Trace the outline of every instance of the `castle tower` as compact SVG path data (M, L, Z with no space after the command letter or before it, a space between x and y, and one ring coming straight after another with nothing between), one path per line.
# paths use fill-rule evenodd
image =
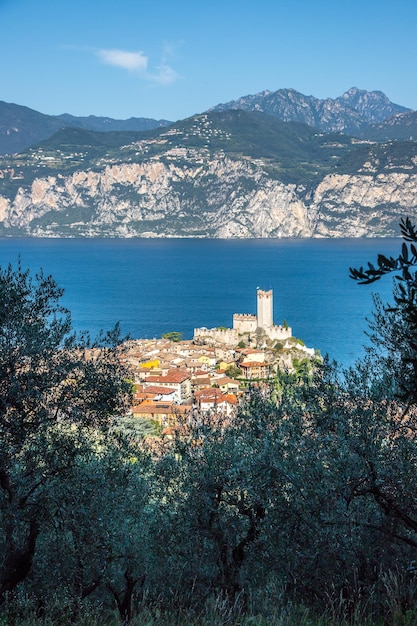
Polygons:
M257 324L259 328L266 329L273 327L273 294L272 290L266 291L259 289L257 291Z

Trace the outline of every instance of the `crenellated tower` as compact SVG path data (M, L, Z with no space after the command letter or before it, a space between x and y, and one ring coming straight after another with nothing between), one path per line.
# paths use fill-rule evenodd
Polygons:
M268 329L273 327L273 294L272 290L265 291L258 288L257 293L257 324L259 328L264 329Z

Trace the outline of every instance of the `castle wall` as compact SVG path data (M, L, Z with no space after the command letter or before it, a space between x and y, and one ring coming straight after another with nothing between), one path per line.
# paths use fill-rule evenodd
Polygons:
M247 314L233 314L233 328L218 328L208 329L203 327L194 329L194 342L209 345L222 344L228 347L235 347L239 342L244 334L255 334L258 328L262 330L269 339L281 341L289 338L293 335L291 328L282 326L275 326L273 323L273 295L272 290L266 291L257 289L257 315Z
M239 334L237 330L233 329L220 329L216 328L210 329L203 327L201 328L195 328L193 338L196 343L200 342L207 345L213 345L217 343L221 343L227 346L235 347L239 341Z
M247 314L233 314L233 329L240 333L255 333L257 326L257 318L255 315Z
M264 330L267 336L272 340L283 340L292 337L292 329L289 327L285 328L284 326L273 326Z

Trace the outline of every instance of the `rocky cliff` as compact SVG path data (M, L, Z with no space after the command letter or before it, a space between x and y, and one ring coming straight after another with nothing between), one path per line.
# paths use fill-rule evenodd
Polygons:
M181 153L181 164L175 155L166 154L167 160L154 159L141 164L123 163L106 165L99 171L79 171L66 175L61 174L36 177L27 189L20 187L12 199L0 195L0 217L4 234L28 234L38 236L143 236L147 237L170 236L236 238L243 237L338 237L385 236L397 234L400 216L417 214L417 174L415 168L377 173L370 167L357 174L329 174L308 190L303 186L285 184L270 177L261 163L234 159L221 155L204 160L198 150ZM11 171L1 171L0 176L14 177Z
M191 154L181 155L181 166L173 156L171 162L165 163L157 159L141 164L127 164L107 165L100 171L78 171L66 176L50 176L36 178L28 189L20 188L12 200L0 196L0 220L5 228L37 235L65 234L69 235L162 236L259 237L278 236L309 236L311 231L305 206L292 187L270 179L261 168L247 161L238 161L222 156L201 161L195 150ZM3 176L11 174L3 171Z
M397 234L400 217L417 215L417 144L413 142L397 142L378 144L335 136L325 136L303 125L289 125L265 116L228 111L224 113L205 114L126 144L126 135L83 135L81 131L65 133L50 143L15 158L0 158L0 235L66 236L264 238L271 237L337 237L392 236ZM82 145L86 136L90 144Z

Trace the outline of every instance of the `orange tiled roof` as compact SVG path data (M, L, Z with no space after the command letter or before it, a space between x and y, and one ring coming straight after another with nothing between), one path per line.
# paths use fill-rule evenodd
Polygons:
M238 385L239 383L235 380L229 377L225 376L226 377L218 378L216 381L217 384L221 385L233 383L234 385Z
M174 415L184 414L191 410L191 408L183 405L177 405L172 402L160 403L162 402L153 402L148 404L142 404L138 406L133 408L132 411L138 414L151 416L152 415Z
M223 395L223 392L218 388L212 387L208 387L210 388L203 389L195 392L195 397L197 400L205 398L217 398Z
M188 379L192 378L189 373L179 370L169 370L165 376L149 376L146 380L148 382L152 382L159 383L163 385L163 383L181 383Z
M169 388L171 387L166 387L155 385L150 385L146 387L146 392L150 394L158 395L160 394L164 395L171 394L175 393L175 389Z
M220 394L217 396L202 396L200 399L200 403L207 404L219 404L225 402L232 405L238 405L238 400L234 394Z

